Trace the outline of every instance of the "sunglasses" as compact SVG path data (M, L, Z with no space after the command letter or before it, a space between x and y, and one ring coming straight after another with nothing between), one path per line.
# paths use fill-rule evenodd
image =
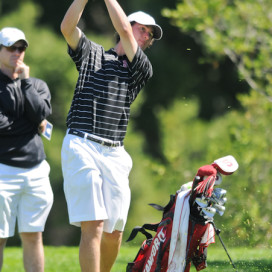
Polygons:
M12 46L8 47L5 47L7 51L11 52L15 52L16 50L20 53L24 52L26 50L26 46Z

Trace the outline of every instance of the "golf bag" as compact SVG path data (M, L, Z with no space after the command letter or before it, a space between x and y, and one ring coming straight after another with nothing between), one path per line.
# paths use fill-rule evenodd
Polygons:
M129 238L128 238L127 242L134 239L138 232L140 232L146 236L146 240L142 244L140 249L135 259L132 263L128 263L126 272L149 272L166 271L168 264L168 259L169 249L171 237L173 218L174 217L175 203L176 196L172 195L170 197L169 203L164 207L154 204L149 204L158 210L163 211L162 219L159 223L155 224L145 224L141 227L135 227L132 231ZM156 232L154 238L147 230Z
M170 202L164 207L154 204L149 204L164 213L160 222L156 224L145 224L141 227L135 227L127 241L133 240L139 231L147 237L142 244L133 262L128 263L126 272L189 272L192 262L198 271L207 267L207 248L210 244L215 242L215 235L214 228L212 224L215 213L219 213L222 217L225 209L224 205L226 201L226 190L214 187L222 182L221 174L228 175L237 170L238 165L235 159L231 155L217 160L213 164L200 167L193 181L182 186L175 194L170 196ZM149 231L156 231L154 237Z

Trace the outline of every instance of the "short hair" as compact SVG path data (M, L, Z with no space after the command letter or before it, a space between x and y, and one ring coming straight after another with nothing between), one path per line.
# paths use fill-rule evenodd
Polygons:
M116 31L115 34L115 40L116 44L120 41L120 37L118 33ZM135 22L136 21L131 22L131 26L132 26L136 23Z
M120 41L120 37L118 33L116 31L115 34L115 40L116 44ZM148 48L149 48L153 45L154 41L154 39L152 39ZM135 23L135 21L132 21L131 24L132 27Z

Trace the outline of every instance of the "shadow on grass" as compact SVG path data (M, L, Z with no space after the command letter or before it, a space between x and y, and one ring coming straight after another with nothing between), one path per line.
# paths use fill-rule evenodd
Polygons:
M251 260L249 261L245 260L235 261L234 264L236 268L237 269L234 269L231 263L227 261L208 261L208 265L206 269L202 270L208 272L230 272L234 271L243 272L272 272L272 260L263 259L259 259L257 260ZM124 259L120 260L120 258L117 262L123 269L126 267L127 263ZM196 271L193 265L192 264L191 270L192 272Z
M259 259L257 260L253 260L247 261L249 260L243 260L235 261L234 264L236 268L236 270L235 270L230 262L224 261L208 261L208 266L206 271L212 271L210 272L217 271L228 271L249 272L272 272L272 260L263 259Z

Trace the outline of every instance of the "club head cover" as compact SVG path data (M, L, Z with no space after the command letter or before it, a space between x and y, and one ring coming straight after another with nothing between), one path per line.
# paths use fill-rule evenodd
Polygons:
M203 166L198 169L197 176L199 176L203 178L203 177L208 176L215 176L217 172L215 168L216 167L214 167L211 165L205 165Z
M230 175L235 172L238 168L239 166L236 160L233 156L229 155L224 157L223 157L216 160L212 163L212 166L220 173L224 175Z
M216 178L217 170L211 165L204 165L198 169L195 179L194 180L193 187L194 195L202 194L206 197L210 197L213 190L214 185ZM198 178L197 180L196 178L197 176Z

